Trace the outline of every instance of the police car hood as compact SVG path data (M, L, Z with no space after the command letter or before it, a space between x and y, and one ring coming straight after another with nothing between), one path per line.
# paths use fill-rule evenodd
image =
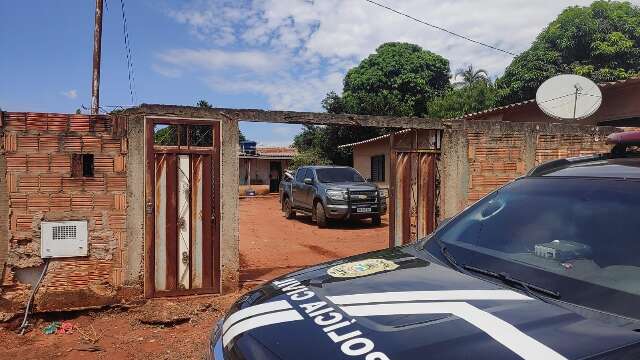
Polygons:
M435 358L440 359L518 359L580 359L603 354L640 342L640 334L623 325L609 321L607 316L596 319L582 315L575 311L528 297L521 293L460 273L440 264L418 257L414 250L397 248L345 259L302 270L280 278L248 294L235 305L225 321L223 340L230 358L247 358L300 359L328 359L357 358L366 360Z

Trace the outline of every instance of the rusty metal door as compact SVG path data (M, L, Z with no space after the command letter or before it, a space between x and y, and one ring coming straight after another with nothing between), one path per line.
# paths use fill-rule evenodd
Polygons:
M146 161L147 165L146 186L145 283L145 293L147 297L220 292L220 243L219 230L220 198L219 194L220 162L220 125L218 121L146 118Z
M436 154L430 153L420 153L398 152L396 156L396 196L395 216L395 246L409 243L422 238L431 233L435 228L435 166Z
M390 247L406 244L423 238L432 232L436 227L438 194L437 177L437 160L440 154L441 132L437 130L409 130L391 135L390 146L391 157L390 162L390 224L389 243Z

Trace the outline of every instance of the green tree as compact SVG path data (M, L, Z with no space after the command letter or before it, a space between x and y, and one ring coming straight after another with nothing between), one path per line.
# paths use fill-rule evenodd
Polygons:
M303 131L294 137L293 146L295 148L300 152L306 151L312 149L316 149L321 148L323 143L327 141L326 136L325 126L305 125Z
M371 115L408 116L424 116L428 113L427 108L428 101L445 92L450 86L449 79L450 75L449 62L444 58L413 44L403 43L385 43L378 47L375 53L367 57L356 67L348 71L344 79L344 88L341 96L333 92L328 93L322 102L322 106L327 112L336 114L343 113ZM300 152L312 151L322 155L333 163L344 165L351 163L351 149L338 149L339 145L359 141L381 135L393 130L365 127L340 125L336 126L307 126L295 140L294 145Z
M213 106L206 100L202 99L197 102L196 106L202 108L213 108Z
M449 81L450 72L448 60L417 45L406 43L385 43L378 47L375 53L367 57L356 67L348 71L344 80L343 95L339 96L334 93L329 93L322 103L328 112L374 115L409 116L423 116L427 114L427 104L429 100L440 94L450 86Z
M563 73L574 73L588 77L597 82L619 80L640 74L640 7L627 2L611 1L596 1L589 6L585 7L574 6L566 9L540 33L530 48L515 58L507 68L504 74L496 83L499 90L499 103L506 104L526 100L535 97L535 92L541 83L550 77Z
M489 82L488 72L483 69L477 69L472 66L474 65L469 65L464 68L461 68L456 71L455 77L461 79L454 84L461 86L467 86L479 81L485 82Z
M496 106L498 93L494 85L486 81L477 81L460 88L448 90L445 94L429 102L429 115L433 118L442 118L447 119L460 117L465 114L481 111Z
M317 151L313 150L310 150L301 152L294 156L289 166L289 170L295 170L301 166L318 165L328 165L332 162Z

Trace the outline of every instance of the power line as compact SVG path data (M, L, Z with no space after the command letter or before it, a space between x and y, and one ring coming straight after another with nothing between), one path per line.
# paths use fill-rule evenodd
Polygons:
M468 37L454 32L447 29L427 22L423 20L418 19L406 13L399 11L387 6L372 0L363 0L365 1L382 8L415 21L422 24L436 29L457 37L465 40L491 49L497 51L513 56L517 56L517 54L477 40Z
M135 104L135 75L133 65L133 60L131 50L131 46L128 31L127 20L124 0L120 0L122 13L123 29L123 33L128 75L130 97L131 99L131 104Z

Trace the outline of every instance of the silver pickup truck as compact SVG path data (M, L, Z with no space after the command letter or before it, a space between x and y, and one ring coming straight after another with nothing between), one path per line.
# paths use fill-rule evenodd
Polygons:
M319 227L326 227L329 220L340 220L354 218L371 218L374 225L380 225L382 216L388 211L386 201L387 195L386 190L381 190L375 183L367 182L354 168L341 166L308 166L299 168L293 176L281 182L279 190L282 210L287 218L292 219L299 213L310 215Z

